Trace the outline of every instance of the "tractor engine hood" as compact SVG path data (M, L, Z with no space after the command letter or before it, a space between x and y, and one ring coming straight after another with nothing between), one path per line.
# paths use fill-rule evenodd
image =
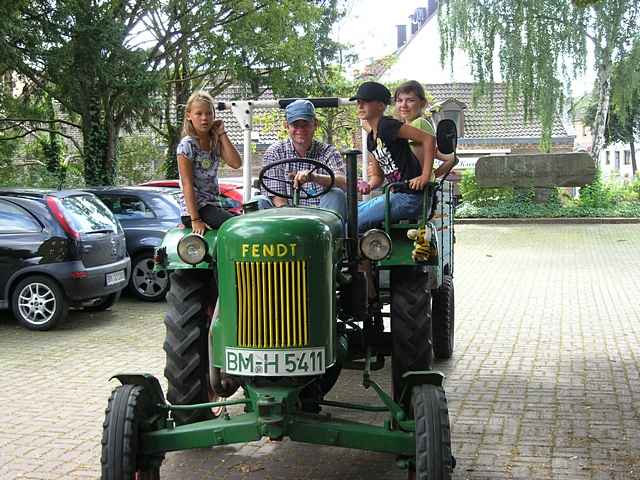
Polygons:
M334 212L314 208L284 208L255 212L226 221L219 231L216 247L219 295L219 306L212 325L214 342L212 346L214 365L225 371L225 352L230 348L249 349L253 352L263 349L283 349L289 352L296 349L313 349L327 366L334 362L335 324L336 305L335 298L335 274L337 265L342 258L342 221Z
M219 263L227 261L274 261L280 259L300 259L318 255L322 250L326 253L331 252L332 262L340 259L335 257L341 255L342 223L339 216L331 211L315 208L300 208L285 207L259 211L235 218L224 223L218 233L217 252L217 259Z

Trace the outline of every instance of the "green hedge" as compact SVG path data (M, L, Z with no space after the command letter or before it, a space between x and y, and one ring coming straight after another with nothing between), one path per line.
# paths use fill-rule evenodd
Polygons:
M457 207L456 216L460 218L548 218L571 217L640 217L640 177L630 184L624 185L604 182L599 171L592 184L581 188L579 197L575 199L565 196L558 188L554 191L546 203L534 203L534 189L492 188L482 188L477 185L473 172L465 172L460 185L462 203Z

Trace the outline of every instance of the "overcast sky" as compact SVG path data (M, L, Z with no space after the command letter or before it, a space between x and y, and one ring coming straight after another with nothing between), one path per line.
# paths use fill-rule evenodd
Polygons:
M427 5L427 0L347 0L347 14L334 31L335 39L343 43L351 44L362 62L392 53L396 48L396 24L409 24L409 16L418 7Z

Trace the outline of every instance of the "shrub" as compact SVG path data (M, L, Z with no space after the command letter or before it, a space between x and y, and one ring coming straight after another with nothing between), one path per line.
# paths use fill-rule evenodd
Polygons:
M495 205L500 202L506 200L512 200L514 197L514 189L510 187L492 188L480 187L477 183L473 170L464 170L459 186L461 196L463 202L472 204L478 207Z
M118 144L118 162L116 183L119 185L135 185L159 176L160 170L162 167L164 156L161 149L156 144L153 138L142 136L122 137Z
M636 175L633 180L628 186L629 191L633 195L632 199L639 200L640 200L640 176Z
M581 188L578 201L579 206L587 208L608 208L613 206L615 202L620 200L621 198L620 192L610 184L606 184L603 180L601 171L598 169L592 183Z
M599 171L593 182L582 188L578 199L562 198L558 189L554 189L545 203L535 203L535 190L531 188L499 189L486 189L478 186L472 173L464 173L461 188L463 201L456 211L456 216L463 218L527 218L588 217L640 217L640 178L628 185L604 182Z

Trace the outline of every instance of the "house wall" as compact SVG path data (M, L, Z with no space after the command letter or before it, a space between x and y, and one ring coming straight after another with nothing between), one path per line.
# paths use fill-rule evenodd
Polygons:
M574 121L575 136L574 146L576 151L583 151L590 152L592 147L593 140L590 127L585 124L585 123L578 119Z
M631 181L633 176L631 161L631 152L629 144L617 143L609 146L601 151L599 155L599 163L604 178L610 180ZM640 148L635 149L636 162L640 162Z

